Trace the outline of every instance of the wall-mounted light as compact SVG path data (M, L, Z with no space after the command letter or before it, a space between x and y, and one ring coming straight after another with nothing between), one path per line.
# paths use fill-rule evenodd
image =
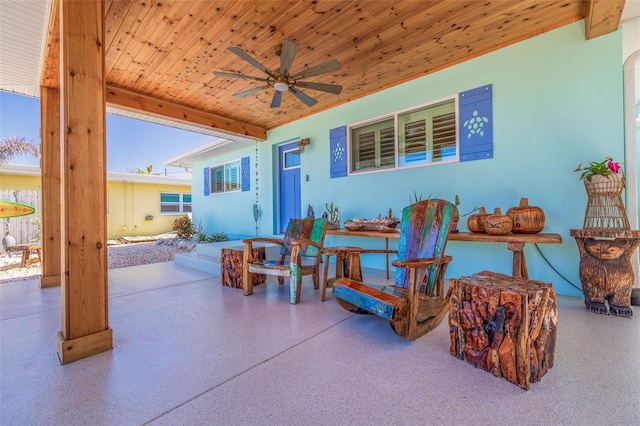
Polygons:
M302 138L298 143L298 145L300 153L302 153L305 151L305 147L310 144L310 138Z
M154 216L152 215L146 215L145 217L145 221L150 221L154 219Z

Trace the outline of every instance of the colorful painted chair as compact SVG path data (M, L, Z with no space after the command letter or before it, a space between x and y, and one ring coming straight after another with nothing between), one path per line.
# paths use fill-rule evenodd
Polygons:
M340 278L334 283L333 294L341 306L350 311L363 314L373 313L389 320L394 331L401 336L409 340L414 340L436 327L448 310L450 293L444 294L444 277L446 269L453 257L444 255L446 245L454 212L454 206L446 200L431 199L413 204L403 210L398 251L398 259L391 263L397 267L394 286L383 286L363 283L346 278Z
M252 274L259 274L274 275L278 277L279 284L283 284L285 276L290 278L290 304L299 304L300 298L302 275L312 275L314 289L319 289L319 267L326 230L327 223L326 219L291 219L288 225L283 239L267 238L252 238L243 240L244 245L243 258L243 273L244 295L249 295L253 293ZM253 258L253 244L257 242L276 244L282 246L277 260L261 260Z

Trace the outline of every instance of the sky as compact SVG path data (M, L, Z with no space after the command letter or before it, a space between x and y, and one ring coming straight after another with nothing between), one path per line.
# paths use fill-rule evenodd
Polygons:
M154 173L175 177L186 178L191 177L183 169L164 166L163 162L212 141L215 137L119 116L107 113L106 127L107 149L107 172L135 172L136 168L144 169L151 164ZM0 139L15 135L27 137L34 145L40 146L40 99L0 91ZM27 155L15 157L9 162L12 164L20 164L39 165L39 159Z

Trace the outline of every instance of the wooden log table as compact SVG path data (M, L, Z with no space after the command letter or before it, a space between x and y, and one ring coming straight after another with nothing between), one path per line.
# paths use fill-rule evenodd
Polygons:
M631 261L632 254L640 245L640 230L571 229L570 234L575 238L580 254L580 266L579 272L584 295L586 308L591 312L608 315L609 311L616 316L630 317L634 314L631 308L631 295L635 277ZM607 309L606 301L610 305Z
M449 318L451 344L450 349L451 355L468 362L479 368L490 372L497 377L502 377L528 391L530 383L536 382L553 366L557 321L558 315L554 290L552 284L485 271L477 274L450 280L451 298Z
M524 252L525 243L558 244L562 243L561 235L553 233L521 234L494 235L466 232L454 232L449 235L448 241L484 242L507 243L507 249L513 252L513 265L512 274L514 277L525 278L529 277ZM398 239L400 234L396 232L362 231L351 231L340 229L338 230L327 230L326 235L335 235L355 237L383 238L385 241L385 249L367 251L365 248L361 253L385 253L387 279L389 279L389 254L394 252L389 247L389 238Z
M221 276L221 282L223 286L243 289L243 255L244 247L242 246L227 248L222 248L220 256ZM254 259L266 260L266 255L265 247L253 247L253 253ZM252 274L253 285L263 284L266 280L266 274Z

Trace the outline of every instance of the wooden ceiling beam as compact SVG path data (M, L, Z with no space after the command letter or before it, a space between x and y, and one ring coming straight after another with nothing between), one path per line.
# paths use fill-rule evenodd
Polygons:
M59 14L60 0L52 0L48 18L47 35L41 73L40 86L55 89L59 89L60 70L60 31Z
M126 110L208 129L212 129L238 136L245 137L262 141L266 140L266 128L244 123L230 118L217 115L148 96L139 94L120 88L112 86L107 86L106 103L111 106Z
M585 38L588 40L604 35L617 30L620 22L623 9L625 4L625 0L587 0L585 3Z

